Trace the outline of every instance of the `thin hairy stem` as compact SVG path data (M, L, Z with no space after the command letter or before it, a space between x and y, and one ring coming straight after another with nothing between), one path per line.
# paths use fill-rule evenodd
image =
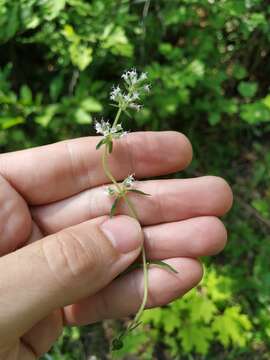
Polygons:
M148 297L148 265L146 259L145 247L143 245L142 248L142 254L143 268L144 284L144 288L143 299L140 307L133 321L133 322L135 325L139 322L146 305Z
M121 114L122 110L121 106L120 108L119 106L118 111L117 113L114 121L112 127L115 127L117 124Z
M132 323L130 324L129 328L130 328L137 324L139 321L146 305L147 300L148 296L148 267L146 259L146 255L144 246L142 244L142 259L143 265L144 285L144 293L142 302L138 311ZM126 195L124 195L124 199L126 202L129 209L130 213L134 218L138 220L138 215L136 210L134 206L130 200Z
M130 192L132 192L143 195L149 195L138 189L132 187L135 180L132 174L128 175L119 185L111 171L108 162L108 156L113 152L114 139L118 139L127 133L123 131L122 125L120 123L120 117L123 112L130 116L128 110L131 109L139 111L142 106L140 103L141 95L149 91L150 85L145 83L147 77L146 73L138 74L135 68L123 73L122 76L124 83L124 89L119 86L113 87L109 98L114 102L113 106L117 107L117 111L112 125L107 121L96 122L95 127L98 134L102 134L103 138L97 143L96 148L97 149L104 145L105 148L102 155L102 164L104 172L108 179L116 188L108 187L108 194L115 197L110 210L110 216L114 216L119 200L123 199L127 206L129 215L139 221L139 217L135 208L132 202L128 196ZM148 295L148 266L153 262L147 262L144 244L141 247L141 262L138 266L143 267L144 289L143 298L138 310L133 320L127 328L116 337L112 342L112 350L118 350L123 347L123 343L122 339L139 325L142 314L146 306ZM154 261L155 265L168 269L170 266L160 261ZM145 7L145 14L147 13L150 2L149 0Z
M129 324L128 331L138 324L143 312L146 305L147 300L148 296L148 267L146 259L146 255L144 246L143 244L141 250L143 267L144 285L144 291L143 298L142 302L134 319L130 325ZM116 186L117 190L121 193L122 189L112 174L108 165L108 148L106 145L103 154L102 159L102 163L104 171L109 180ZM138 220L138 215L136 210L134 206L131 201L126 194L123 194L123 198L127 205L131 216ZM119 120L122 110L123 109L119 108L114 121L113 126L116 126Z
M113 184L117 187L118 191L121 191L121 188L112 174L109 168L108 163L108 148L106 145L102 156L102 161L103 169L107 177L111 180Z

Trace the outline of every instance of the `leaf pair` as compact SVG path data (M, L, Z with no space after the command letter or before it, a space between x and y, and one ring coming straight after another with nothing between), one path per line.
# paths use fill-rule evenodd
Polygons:
M117 205L120 200L120 197L117 197L114 201L111 208L110 213L110 217L112 218L115 214Z
M120 200L123 196L123 194L119 194L114 201L111 208L110 213L110 217L113 217L115 214L117 206ZM133 192L138 194L147 196L151 196L151 195L144 192L140 190L136 189L123 189L125 190L124 193L129 192Z
M104 138L99 142L98 143L96 146L97 151L102 145L106 145L108 148L109 153L111 154L113 149L113 143L112 139L111 139L107 137Z

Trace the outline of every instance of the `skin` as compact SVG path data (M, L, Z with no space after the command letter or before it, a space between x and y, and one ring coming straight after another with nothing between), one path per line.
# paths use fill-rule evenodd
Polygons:
M151 194L149 198L134 194L130 195L139 215L140 224L129 217L125 204L120 204L115 220L119 229L133 246L132 251L127 252L124 243L119 247L112 245L102 227L107 220L113 199L103 192L107 181L101 166L101 152L94 149L100 137L87 137L22 151L4 154L0 156L0 298L0 359L11 360L29 360L36 359L49 350L61 333L64 325L83 325L109 318L116 318L134 314L139 307L143 294L143 278L141 270L135 270L123 276L117 277L139 256L141 244L144 240L148 259L162 259L179 271L177 275L153 266L149 272L149 290L148 307L161 306L182 295L199 283L202 277L202 268L198 257L216 254L224 248L227 238L226 231L219 217L224 215L232 206L232 193L227 183L219 177L208 176L190 179L148 180L137 181L135 187ZM114 151L109 160L112 172L119 182L129 174L135 173L137 179L169 174L183 169L191 162L192 148L186 137L178 132L145 132L129 134L115 143ZM125 231L129 223L133 226L130 232Z

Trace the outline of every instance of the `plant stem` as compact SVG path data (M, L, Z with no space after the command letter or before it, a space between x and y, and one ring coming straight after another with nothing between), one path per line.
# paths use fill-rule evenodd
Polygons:
M122 110L122 109L123 108L119 107L114 121L112 127L115 127L117 124L121 114Z
M136 314L134 319L129 326L127 330L129 330L134 327L134 325L138 324L143 312L146 305L147 300L148 296L148 267L146 259L146 255L144 245L142 245L141 250L143 267L144 287L144 292L142 302ZM108 148L106 144L103 154L102 159L102 163L104 171L106 175L109 179L115 185L119 192L121 192L121 188L112 174L108 165ZM138 220L138 215L136 210L134 206L126 194L123 194L123 198L127 205L131 216ZM119 108L112 127L116 126L120 117L122 110L123 109Z
M118 191L121 191L121 188L114 177L113 176L109 168L107 158L108 160L108 148L106 144L103 154L102 159L102 161L103 169L107 177L111 180L113 184L117 187Z
M138 311L133 321L130 325L129 328L133 327L134 325L138 323L143 312L147 301L148 295L148 267L146 259L146 255L144 246L143 244L141 249L142 255L143 266L144 286L144 293L142 302ZM125 195L124 194L124 199L126 202L130 212L133 217L138 220L138 215L136 210L129 198Z
M135 325L137 323L138 323L141 317L146 305L148 297L148 267L146 259L145 247L143 245L142 247L142 253L143 267L144 285L144 290L143 299L140 307L133 321Z

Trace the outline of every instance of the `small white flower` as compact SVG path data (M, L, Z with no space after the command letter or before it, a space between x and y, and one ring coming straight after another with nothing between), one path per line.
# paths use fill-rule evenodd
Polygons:
M124 101L128 104L131 100L132 102L132 98L130 94L127 94L123 96Z
M129 72L129 76L131 84L133 84L133 85L137 83L138 82L138 78L137 71L134 69L133 69Z
M147 84L145 85L144 85L143 89L145 90L143 91L150 92L150 86L151 85Z
M147 73L143 72L143 74L142 72L139 78L139 81L145 81L147 78Z
M117 195L117 191L111 187L107 187L105 190L106 195L110 196L114 196Z
M122 78L127 82L128 81L128 77L129 77L128 71L124 73L121 75L121 79Z
M111 92L110 95L110 99L114 101L119 101L117 100L123 96L123 95L119 86L115 87L113 87Z
M135 181L134 175L136 174L132 174L130 175L124 180L122 184L125 188L129 188L132 187Z
M121 77L123 78L125 82L126 92L122 91L119 86L113 88L110 94L110 99L116 102L118 107L124 110L129 108L134 109L138 111L143 107L139 104L137 104L137 101L140 100L140 94L150 91L150 85L143 83L147 79L147 75L145 72L138 74L137 70L133 68L124 72Z
M95 124L95 128L97 133L102 135L105 137L111 136L113 138L117 139L127 134L127 132L123 130L122 125L120 124L115 125L117 126L111 126L111 125L108 121L104 121L102 118L101 122L96 122Z
M132 69L127 71L123 73L121 77L122 77L127 84L128 85L130 86L135 85L139 82L137 81L141 81L141 77L142 75L138 78L138 74L135 68ZM144 74L143 77L144 79L145 73L142 73Z
M120 124L115 125L117 126L111 127L110 132L112 134L114 134L118 132L122 132L123 130L122 125Z
M121 124L117 124L116 126L111 128L111 134L113 138L119 138L124 136L128 134L128 132L123 130L123 128Z
M135 111L139 111L144 107L142 105L134 103L130 103L129 106L131 108L137 110Z
M132 101L140 99L139 98L139 93L138 92L134 92L132 95Z
M106 137L107 136L109 135L111 130L111 126L109 122L102 119L101 122L96 122L95 125L96 132L99 134L101 134Z

